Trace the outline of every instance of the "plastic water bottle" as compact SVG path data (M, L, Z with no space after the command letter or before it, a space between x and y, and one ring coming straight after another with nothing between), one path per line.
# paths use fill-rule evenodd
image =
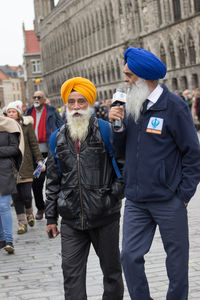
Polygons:
M119 106L125 104L126 100L126 93L125 93L123 88L121 87L120 87L116 89L116 93L113 94L112 105L113 106ZM120 129L122 126L122 121L121 119L119 120L115 120L113 124L114 129Z
M43 159L45 160L39 162L36 168L33 173L33 175L35 178L39 178L40 174L41 174L41 170L44 166L47 160L47 158Z

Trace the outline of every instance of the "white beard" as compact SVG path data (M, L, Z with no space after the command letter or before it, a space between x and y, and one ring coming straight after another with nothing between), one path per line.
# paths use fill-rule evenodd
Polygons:
M136 124L141 114L142 107L145 100L147 99L151 92L145 80L141 78L137 78L139 79L133 84L129 87L126 98L126 108L127 116L131 115L130 116L135 120Z
M69 130L70 136L74 142L77 138L80 142L85 140L86 137L88 133L89 119L90 121L91 116L93 113L93 109L91 106L87 106L89 107L85 110L75 110L69 111L67 107L66 109L67 117L67 123ZM74 115L75 113L78 113L82 115L78 117L76 117Z

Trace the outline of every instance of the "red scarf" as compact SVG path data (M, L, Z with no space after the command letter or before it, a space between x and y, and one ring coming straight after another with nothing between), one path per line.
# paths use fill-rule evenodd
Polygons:
M46 142L46 126L47 110L45 104L41 115L41 116L38 126L38 133L37 131L38 137L38 142L41 143ZM33 116L34 121L34 125L33 126L35 130L36 122L36 111L35 107L34 107L31 113L32 118Z

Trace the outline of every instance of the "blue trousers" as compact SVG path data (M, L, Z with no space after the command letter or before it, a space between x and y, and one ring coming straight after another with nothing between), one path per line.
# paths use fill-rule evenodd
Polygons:
M0 193L0 241L12 242L13 240L13 233L12 226L13 228L12 216L10 207L10 203L11 195L1 195Z
M166 298L168 300L188 300L188 268L189 252L188 227L187 210L183 202L178 197L174 196L170 201L142 203L126 200L124 215L122 249L121 256L121 260L131 300L152 300L149 289L144 267L144 255L147 254L151 246L157 225L158 225L165 251L167 256L166 261L166 265L169 282L169 286Z

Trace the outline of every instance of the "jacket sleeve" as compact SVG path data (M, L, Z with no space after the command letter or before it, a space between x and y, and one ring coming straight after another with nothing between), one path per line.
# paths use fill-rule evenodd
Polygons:
M193 122L191 114L188 107L186 106L179 111L172 123L171 133L174 137L175 142L181 154L182 164L182 179L177 189L177 193L180 199L186 202L189 202L191 198L194 194L197 186L200 180L200 147L198 138Z
M37 161L42 160L43 160L43 157L41 153L39 148L37 139L35 133L35 132L32 125L30 124L26 126L28 126L28 135L30 148L35 160Z
M117 156L121 157L125 157L126 140L126 129L124 124L124 128L118 132L113 129L112 130L111 142Z
M9 133L9 145L7 146L1 146L0 149L0 157L3 158L15 157L20 154L19 145L18 133Z
M56 160L52 154L49 150L47 162L46 183L46 195L45 212L45 216L47 220L47 225L50 224L57 224L58 215L57 208L57 201L60 190L60 179L59 168Z
M114 198L118 200L122 200L124 197L125 185L123 179L124 178L118 179L117 177L115 173L114 172L115 176L112 184L111 191L111 197L113 196ZM123 174L124 159L120 157L116 157L117 165L119 169L121 174Z

